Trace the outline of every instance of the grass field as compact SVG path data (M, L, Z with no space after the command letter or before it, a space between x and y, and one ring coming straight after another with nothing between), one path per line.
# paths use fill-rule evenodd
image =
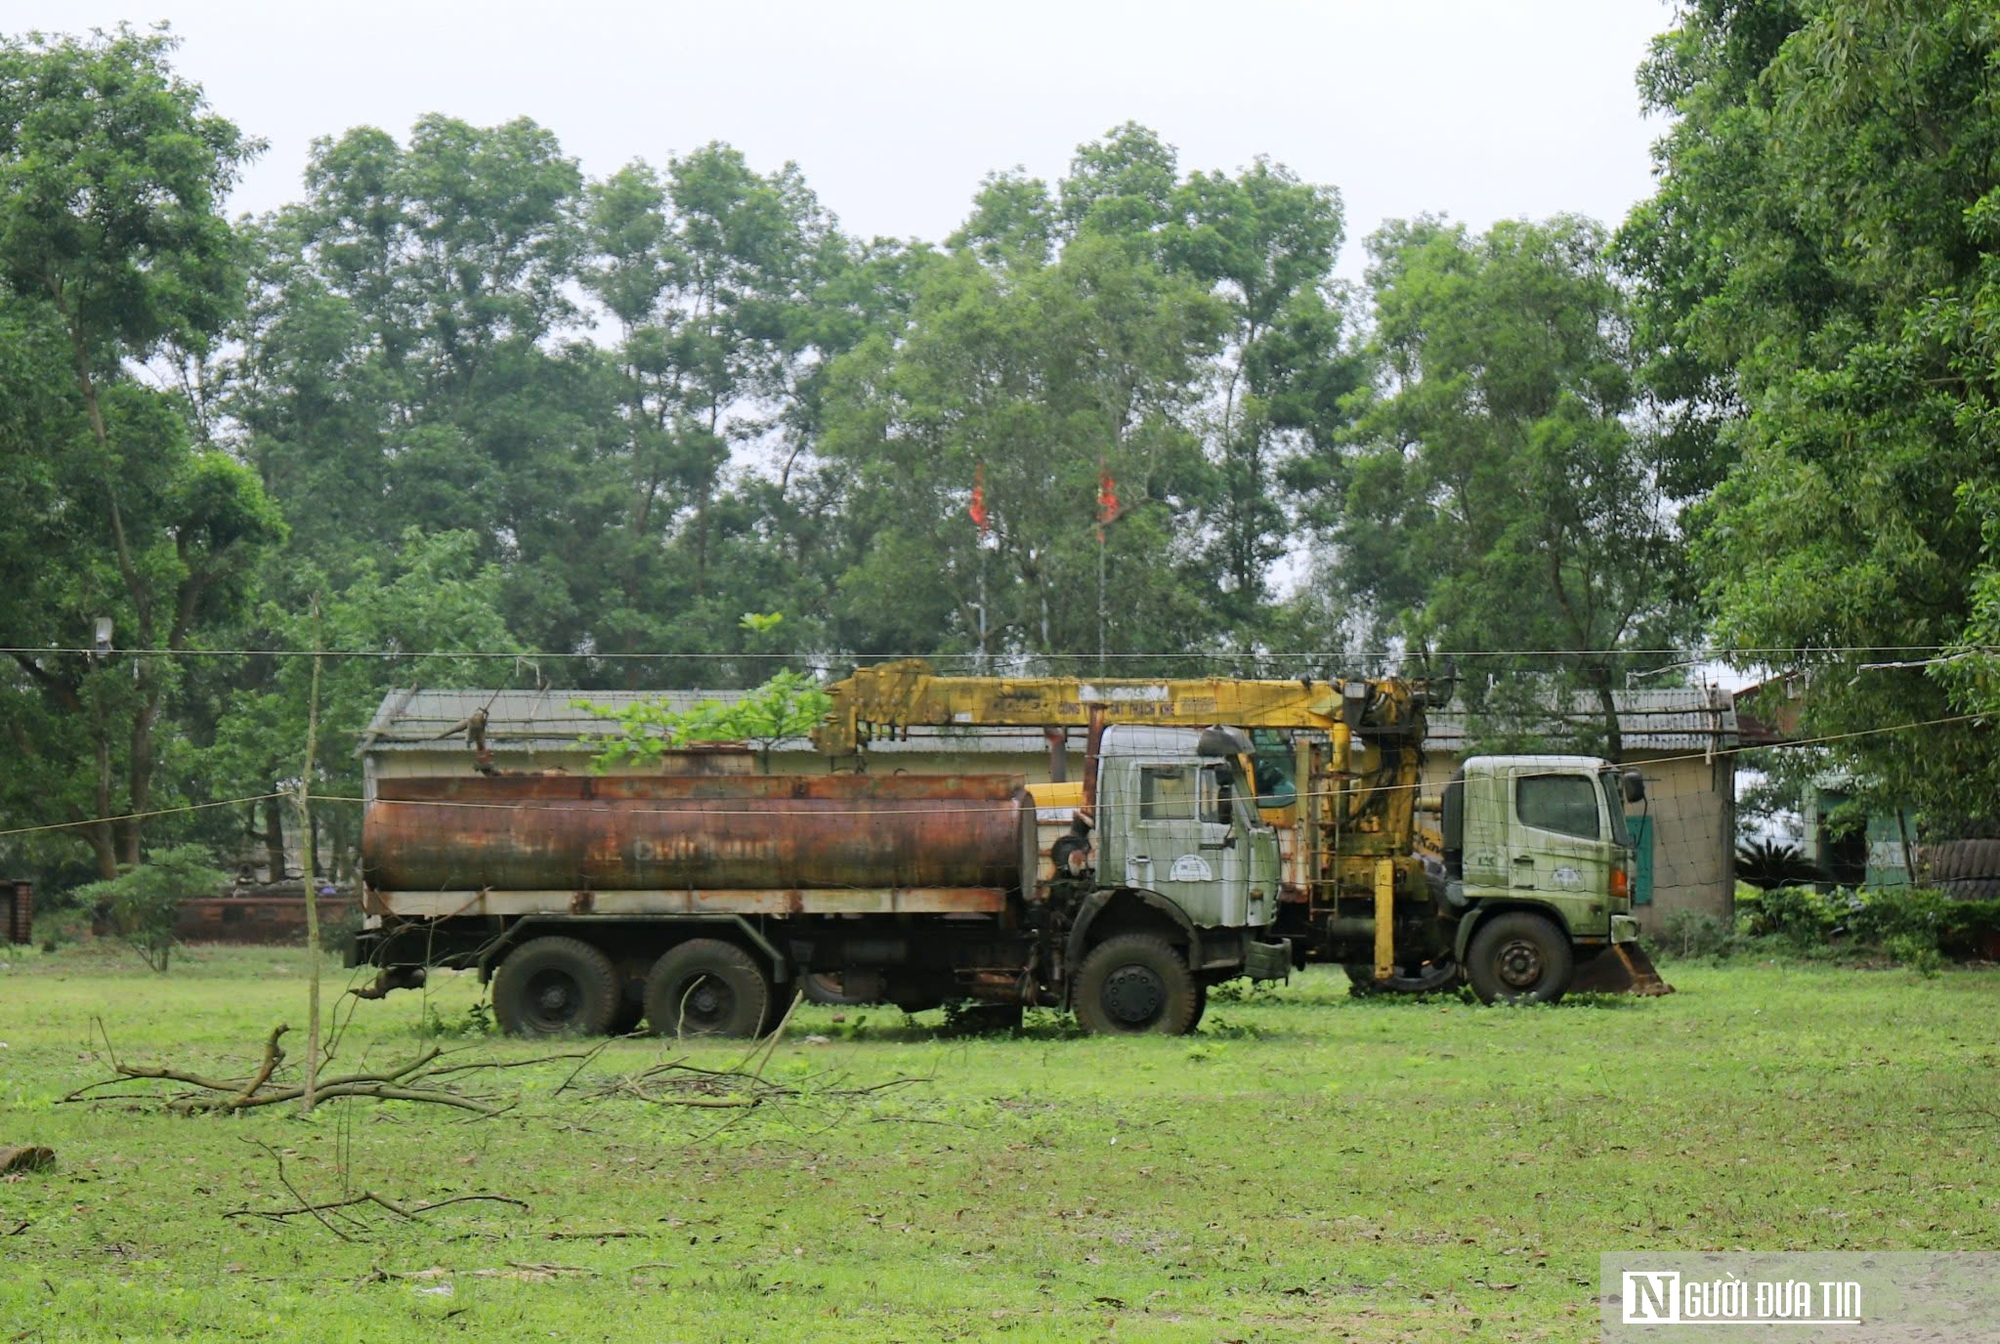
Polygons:
M1338 977L1315 972L1252 1002L1215 1002L1196 1038L1078 1039L1051 1016L1017 1037L950 1039L931 1015L801 1009L768 1065L805 1099L752 1110L695 1110L592 1095L606 1082L669 1057L726 1069L743 1047L617 1041L559 1096L572 1062L492 1074L481 1090L519 1104L498 1120L408 1102L340 1101L303 1120L292 1109L188 1120L133 1104L59 1105L71 1088L107 1075L92 1018L124 1058L247 1076L272 1025L291 1022L294 1060L303 1055L305 957L288 949L195 950L163 978L108 950L13 954L0 989L0 1144L50 1144L60 1165L0 1183L0 1340L207 1338L685 1340L1297 1340L1595 1339L1597 1253L1642 1248L2000 1248L2000 1089L1994 1065L2000 973L1958 970L1936 977L1776 965L1670 966L1679 995L1521 1010L1349 1000ZM461 1025L478 987L466 977L359 1007L339 1049L342 1067L404 1059L427 1045L422 1024ZM298 1193L318 1202L367 1189L412 1202L505 1193L529 1204L455 1203L408 1224L379 1209L354 1224L224 1218L226 1211L291 1205L273 1155ZM452 1039L480 1057L537 1054L510 1041ZM856 1100L827 1093L905 1076L927 1079Z

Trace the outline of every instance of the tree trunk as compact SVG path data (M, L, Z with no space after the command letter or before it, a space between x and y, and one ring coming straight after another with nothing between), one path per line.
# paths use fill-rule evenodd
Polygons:
M1622 734L1619 723L1611 671L1608 665L1599 662L1587 669L1604 721L1606 732L1606 758L1615 764L1623 761Z
M321 668L322 627L320 601L316 592L312 600L314 646L304 759L297 797L301 826L303 892L307 929L307 952L309 967L309 1008L308 1047L301 1101L302 1113L309 1114L315 1106L320 1058L321 1010L321 943L317 899L316 847L317 827L311 809L311 784L316 758Z
M264 838L267 860L268 881L272 883L282 882L286 875L286 853L283 829L283 799L273 796L265 800L265 825ZM275 795L277 789L274 782L269 789Z
M109 743L104 731L104 725L100 722L96 736L96 762L97 774L96 801L97 822L89 828L90 840L96 855L99 878L107 880L118 876L118 861L114 825L110 818L111 802L111 765Z
M149 809L151 780L154 766L151 750L153 731L159 709L159 696L155 691L135 710L131 737L131 753L128 765L128 810L131 815L124 829L124 862L137 865L141 860L143 826L138 816Z

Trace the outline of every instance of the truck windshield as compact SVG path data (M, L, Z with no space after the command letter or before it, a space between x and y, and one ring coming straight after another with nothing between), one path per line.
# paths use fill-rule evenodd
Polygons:
M1589 778L1583 774L1548 773L1523 775L1517 779L1517 807L1520 821L1527 826L1590 840L1599 839L1599 815Z
M1625 810L1619 772L1615 770L1600 771L1601 786L1608 807L1612 833L1611 839L1629 848L1633 845L1630 829L1625 817Z

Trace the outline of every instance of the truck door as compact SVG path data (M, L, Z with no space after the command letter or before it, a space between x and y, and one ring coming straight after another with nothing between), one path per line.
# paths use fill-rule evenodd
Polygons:
M1227 922L1221 896L1229 860L1238 859L1229 845L1230 823L1221 819L1218 767L1191 763L1158 763L1139 766L1137 813L1133 842L1126 865L1126 881L1173 898L1197 925L1212 926Z
M1608 930L1609 876L1613 857L1621 852L1616 841L1607 836L1598 781L1592 773L1521 768L1513 777L1514 804L1508 860L1510 885L1515 896L1531 896L1561 911L1576 935Z

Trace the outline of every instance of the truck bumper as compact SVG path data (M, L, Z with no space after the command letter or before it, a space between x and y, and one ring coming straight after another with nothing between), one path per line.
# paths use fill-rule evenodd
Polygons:
M1611 932L1610 936L1612 944L1637 943L1640 935L1640 927L1636 918L1628 915L1611 915L1610 920Z
M1246 939L1245 945L1244 972L1253 980L1287 979L1292 967L1292 956L1290 944L1284 941L1268 942Z

